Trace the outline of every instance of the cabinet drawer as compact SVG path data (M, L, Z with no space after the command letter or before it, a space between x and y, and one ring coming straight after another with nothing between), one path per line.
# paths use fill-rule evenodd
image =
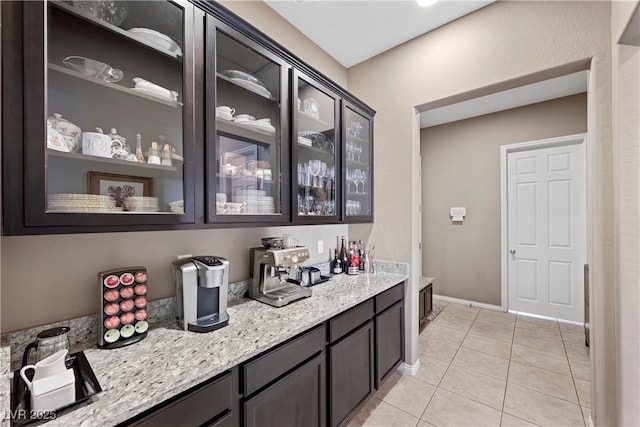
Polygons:
M254 360L245 364L242 369L243 374L244 392L245 397L250 395L315 354L323 350L325 346L325 338L326 330L324 325L320 325L310 331L275 349L271 350Z
M404 283L400 283L392 288L380 294L375 297L375 312L379 313L383 311L398 301L402 300L404 296Z
M374 308L373 299L371 299L341 314L330 320L329 325L330 342L334 342L364 323L368 320L371 319L374 313Z
M173 426L202 426L226 411L231 410L233 393L232 386L232 375L229 373L216 380L193 391L189 392L184 396L173 402L161 406L145 417L128 425L150 427Z

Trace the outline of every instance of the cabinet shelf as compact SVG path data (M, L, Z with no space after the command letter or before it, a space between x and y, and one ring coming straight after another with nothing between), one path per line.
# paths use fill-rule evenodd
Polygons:
M216 118L216 124L217 130L228 134L237 136L257 142L271 145L276 142L276 138L275 134L271 134L258 130L244 126L235 122L219 118Z
M370 165L369 163L360 162L355 160L347 159L346 158L346 162L347 166L357 166L361 168L368 169Z
M88 14L83 11L60 1L52 1L48 3L57 8L76 16L97 26L119 35L124 38L128 39L153 50L163 55L171 58L180 62L182 62L182 56L156 45L121 28L102 20Z
M328 123L318 119L306 113L301 110L298 110L298 129L323 133L330 131L334 131L334 127Z
M175 166L166 166L143 163L139 163L120 159L104 158L102 157L86 155L78 153L70 153L47 149L48 156L64 158L87 163L99 164L125 165L133 169L149 169L160 170L168 172L177 172L179 168Z
M129 88L112 83L105 82L94 78L85 76L79 73L55 64L49 63L48 68L53 71L70 76L101 86L130 95L142 98L172 107L177 108L182 107L183 104L179 102L161 98L139 92L131 88Z
M277 99L272 96L268 96L265 94L252 89L252 88L239 84L237 81L230 78L222 74L216 72L216 76L220 79L229 82L229 83L241 88L244 90L248 91L266 99L273 101L278 101L278 99Z
M334 153L311 146L306 145L298 143L298 149L302 148L304 150L311 152L315 152L315 153L323 155L325 157L332 158L334 157Z

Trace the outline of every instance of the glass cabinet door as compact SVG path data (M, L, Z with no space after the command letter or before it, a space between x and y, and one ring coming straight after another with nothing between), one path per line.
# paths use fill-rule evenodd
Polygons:
M344 172L344 191L345 195L344 214L347 222L372 222L373 212L373 157L372 134L372 118L344 101L343 116L343 157L345 165Z
M190 59L184 60L193 40L193 9L188 3L164 1L75 1L25 2L26 32L34 31L42 33L45 46L28 46L24 49L43 49L40 55L25 54L25 73L26 99L42 93L43 106L34 101L26 108L28 162L42 168L44 176L39 180L26 179L28 205L37 209L26 209L27 223L42 225L95 225L164 224L193 222L193 177L191 168L184 167L193 147L192 130L185 126L191 113ZM36 83L44 76L43 86Z
M340 190L336 188L341 176L339 159L340 149L339 121L339 98L331 92L296 70L294 74L294 157L293 163L295 176L293 187L294 221L311 223L320 222L335 222L339 220Z
M288 66L282 61L231 29L209 17L207 27L209 49L207 53L207 104L208 140L207 172L209 185L208 200L208 221L213 222L284 222L288 220L289 191L283 191L283 181L288 175L289 152L283 149L283 142L288 140L287 99Z

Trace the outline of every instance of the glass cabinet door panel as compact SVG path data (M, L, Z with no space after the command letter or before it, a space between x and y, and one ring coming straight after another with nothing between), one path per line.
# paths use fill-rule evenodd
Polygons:
M282 64L237 39L217 27L215 37L215 157L215 176L215 216L210 209L209 219L222 221L227 217L234 217L229 221L243 221L242 217L261 216L255 221L272 221L286 213L281 181L283 173L282 131L283 113L280 100L283 87L282 82L286 72Z
M338 100L300 77L296 81L297 97L295 101L296 129L295 139L297 157L295 162L296 172L296 192L294 202L296 209L295 215L300 218L336 217L338 208L336 197L336 178L339 174L339 165L337 161L336 132L336 109Z
M372 143L371 120L363 115L346 106L344 110L344 127L345 191L345 217L371 216L372 212Z
M185 26L185 9L172 2L164 1L113 2L111 9L103 6L103 2L49 2L47 7L46 86L46 213L55 213L184 214L185 203L183 93L184 81L183 57Z

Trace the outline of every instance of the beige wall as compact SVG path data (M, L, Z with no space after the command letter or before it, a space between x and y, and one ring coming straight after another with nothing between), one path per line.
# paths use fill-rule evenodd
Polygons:
M518 85L518 79L540 80L557 75L559 68L566 73L589 67L591 71L588 111L589 133L588 163L589 213L589 262L592 268L594 329L594 387L596 391L595 420L598 425L615 425L615 380L603 367L615 365L612 340L615 308L613 297L613 213L612 208L613 178L611 114L611 5L607 2L551 1L499 1L362 63L348 70L348 86L350 91L377 110L375 126L375 223L366 236L377 242L385 242L378 247L378 257L410 262L420 241L418 205L420 194L416 166L410 166L418 151L414 107L427 105L456 96L465 99L477 96L478 92L489 92ZM417 359L417 332L415 311L407 310L406 321L413 335L408 337L406 350L409 364ZM413 300L417 298L417 276L412 274L408 305L416 310Z
M300 237L301 243L309 245L314 262L326 260L338 234L347 234L347 226L333 226L322 226L182 231L115 233L95 234L2 237L1 248L2 257L0 266L2 286L0 327L4 332L94 313L97 309L96 273L103 270L134 265L143 265L148 268L150 279L149 295L151 300L175 295L170 263L176 255L185 253L218 255L227 257L231 263L231 281L248 279L248 247L259 245L259 237L290 232ZM228 7L265 32L291 51L340 84L346 87L346 70L317 46L262 2L240 2L224 2ZM317 240L324 240L325 253L321 255L316 254Z
M261 0L222 0L220 3L253 25L306 62L320 71L344 88L347 89L347 71L342 65L300 31L291 25Z
M516 143L587 132L587 98L586 93L433 127L421 129L422 189L423 271L426 276L435 277L434 292L441 295L501 306L501 184L500 145ZM451 223L448 209L453 206L467 207L467 215L463 224Z
M640 288L638 284L640 276L640 63L640 47L634 46L616 45L639 1L616 2L612 5L613 102L614 142L614 164L616 168L614 200L616 227L615 231L616 239L616 333L617 363L616 362L618 424L622 426L640 426Z

